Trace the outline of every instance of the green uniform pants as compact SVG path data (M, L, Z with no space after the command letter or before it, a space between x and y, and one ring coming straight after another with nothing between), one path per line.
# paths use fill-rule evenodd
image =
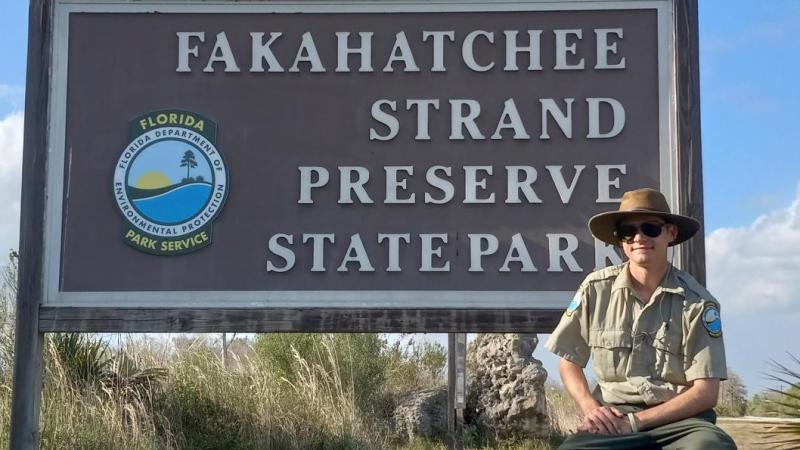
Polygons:
M715 425L716 416L712 410L696 416L641 432L624 435L603 435L587 433L579 433L569 436L559 448L559 450L641 450L652 449L675 450L698 450L737 449L736 444L729 435Z

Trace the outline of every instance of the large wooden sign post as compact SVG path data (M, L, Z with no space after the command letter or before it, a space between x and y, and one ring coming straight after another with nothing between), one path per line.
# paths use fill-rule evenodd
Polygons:
M614 250L592 239L585 224L592 214L615 208L623 191L644 186L662 189L675 210L702 217L698 98L696 4L690 0L610 1L335 1L237 2L34 0L31 5L25 130L20 285L12 440L14 448L34 448L37 440L42 332L103 332L550 332L581 279L593 269L621 261ZM702 279L704 241L696 239L675 258Z

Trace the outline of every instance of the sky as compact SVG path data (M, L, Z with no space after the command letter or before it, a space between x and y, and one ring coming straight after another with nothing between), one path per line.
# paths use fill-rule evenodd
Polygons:
M744 381L751 395L770 385L764 376L767 360L789 363L788 351L800 357L800 294L800 249L800 126L796 123L800 98L800 64L797 57L796 30L800 21L800 3L795 0L771 0L767 2L720 0L703 0L700 4L700 49L703 171L708 288L722 304L723 327L728 364ZM0 145L0 252L18 247L19 197L26 56L27 7L23 1L5 2L0 20ZM542 360L553 378L557 379L556 360L540 346L533 355ZM442 342L443 336L427 337Z
M188 147L180 140L166 139L157 142L144 149L131 165L127 178L129 185L137 186L142 176L152 172L154 168L158 168L158 173L162 173L171 185L177 183L187 176L195 177L201 176L208 181L212 181L212 175L210 164L200 151ZM196 167L181 167L186 150L195 154Z

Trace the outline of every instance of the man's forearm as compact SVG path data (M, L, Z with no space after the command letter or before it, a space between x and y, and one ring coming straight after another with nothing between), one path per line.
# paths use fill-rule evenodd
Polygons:
M584 413L601 405L591 394L589 389L587 380L581 367L574 363L562 358L559 364L559 370L562 381L567 392L573 398Z
M578 404L584 415L582 422L576 431L605 434L620 434L626 432L627 422L622 420L624 417L620 411L612 407L605 407L591 395L587 380L581 367L563 358L559 365L559 371L566 390L569 394Z
M688 389L669 401L639 412L635 414L640 429L648 429L694 416L716 406L719 384L719 379L697 379Z

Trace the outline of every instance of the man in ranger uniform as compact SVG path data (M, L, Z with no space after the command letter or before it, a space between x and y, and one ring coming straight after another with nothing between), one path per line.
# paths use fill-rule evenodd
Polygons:
M716 405L720 380L727 376L718 302L693 277L671 265L667 257L667 249L691 238L701 226L697 220L672 213L663 195L651 188L625 192L618 210L591 217L589 224L592 234L601 241L621 247L628 259L626 263L594 272L585 279L546 345L547 349L561 357L559 368L564 387L583 411L583 420L576 433L565 440L560 449L736 449L734 441L715 425L716 417L712 408ZM592 395L583 371L591 356L597 385Z

